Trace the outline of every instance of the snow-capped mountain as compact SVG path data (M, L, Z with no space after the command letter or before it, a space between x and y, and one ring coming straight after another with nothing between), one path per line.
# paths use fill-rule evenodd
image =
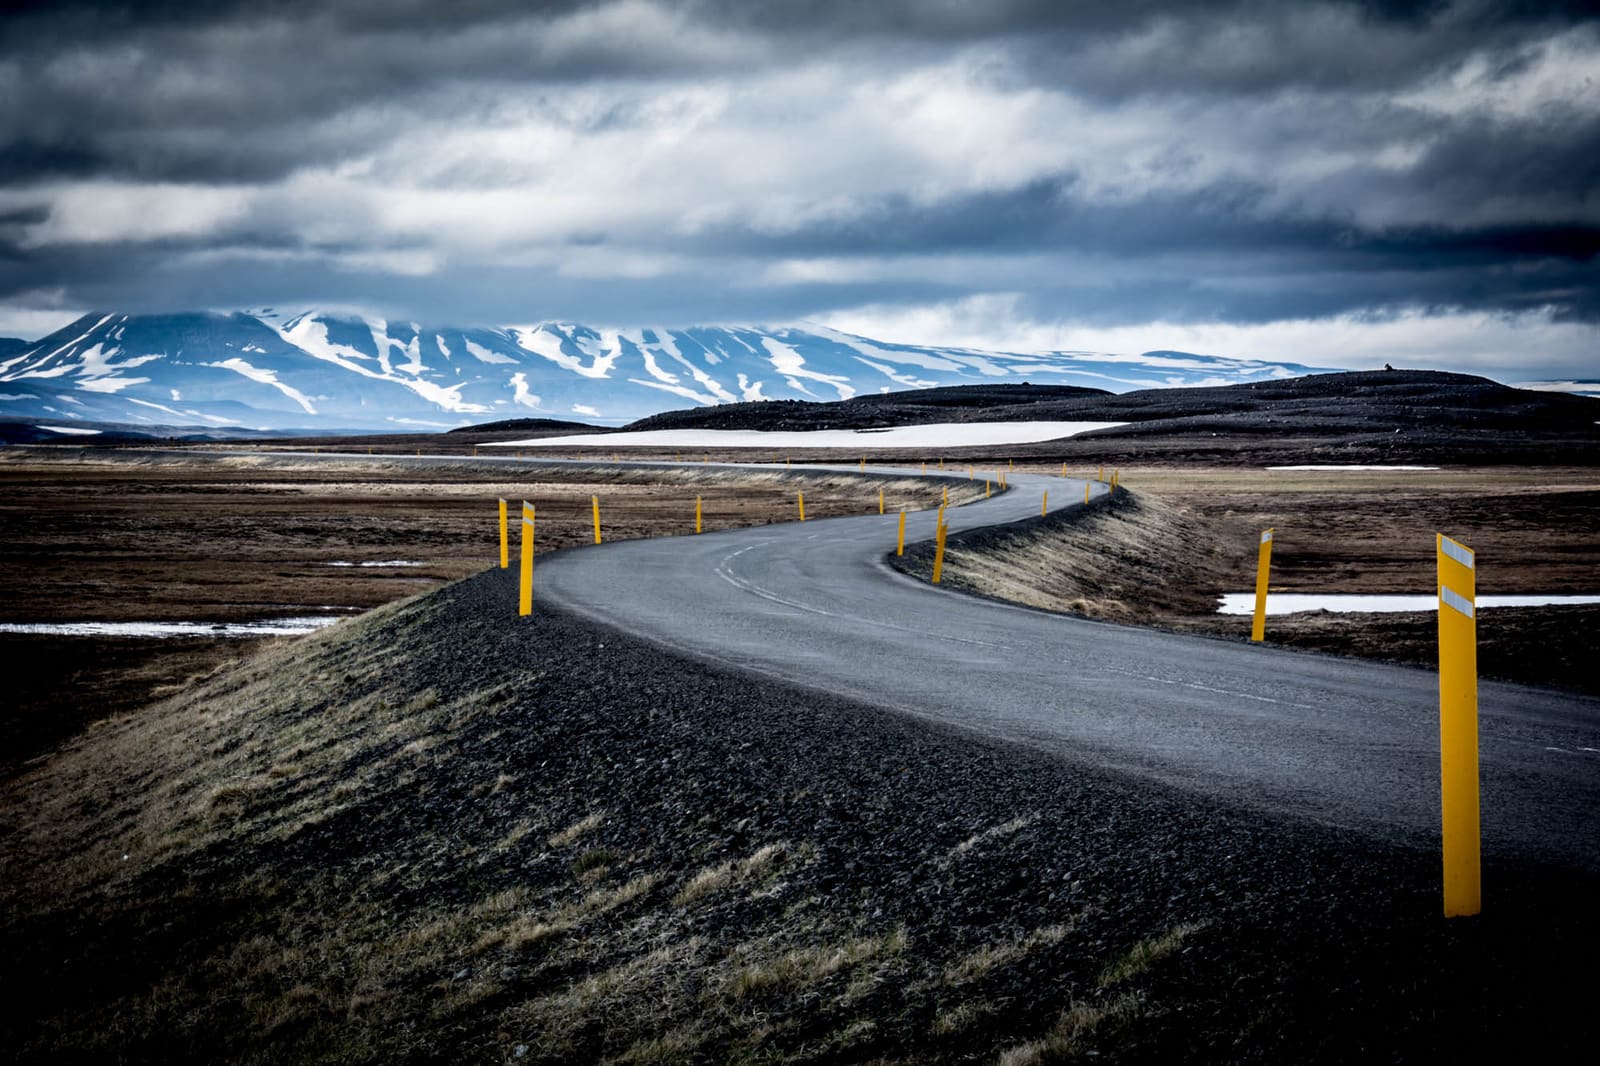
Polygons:
M824 328L722 328L608 330L558 323L492 328L433 328L406 322L315 313L286 316L268 311L150 315L92 314L40 340L0 355L0 417L168 425L203 425L279 429L388 429L450 427L520 416L542 416L614 424L684 405L784 398L834 400L869 392L959 384L1029 381L1109 389L1235 383L1315 372L1315 367L1168 352L1126 356L1083 352L1013 353L882 343Z

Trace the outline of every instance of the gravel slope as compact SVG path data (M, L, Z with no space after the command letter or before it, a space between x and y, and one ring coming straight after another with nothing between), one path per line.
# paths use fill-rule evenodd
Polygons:
M1586 1051L1586 989L1561 971L1600 947L1593 879L1502 859L1486 869L1488 914L1475 921L1440 920L1436 856L1286 819L1246 813L839 699L720 671L556 612L515 620L513 572L496 570L279 648L179 699L94 733L1 791L0 1054L23 1061L90 1054L128 1061L971 1061L1046 1062L1094 1053L1125 1062L1423 1061L1504 1044L1550 1062Z

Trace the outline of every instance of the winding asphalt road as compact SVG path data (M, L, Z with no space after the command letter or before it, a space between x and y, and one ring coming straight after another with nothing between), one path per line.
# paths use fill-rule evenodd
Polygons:
M871 515L603 545L540 557L535 598L696 657L1046 750L1064 759L1106 767L1246 805L1312 817L1384 838L1424 844L1438 833L1437 676L1420 670L1080 620L975 598L920 582L889 568L897 517ZM1479 692L1485 856L1536 858L1600 873L1600 701L1526 687L1484 682ZM946 511L952 533L1036 515L1046 489L1057 499L1082 499L1082 481L1016 474L1006 494ZM934 515L929 511L909 516L907 542L932 538Z

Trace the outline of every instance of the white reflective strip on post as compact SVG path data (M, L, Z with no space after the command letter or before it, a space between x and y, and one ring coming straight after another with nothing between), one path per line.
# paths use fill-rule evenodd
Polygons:
M1469 618L1475 618L1474 602L1460 595L1448 587L1441 585L1439 592L1441 603L1447 605Z
M535 524L534 520L526 517L522 518L522 524L526 527L533 528Z
M1440 538L1440 548L1445 554L1470 570L1474 568L1474 553L1469 549L1447 538Z
M1261 534L1260 543L1264 544L1273 541L1273 532L1269 530L1270 531L1265 531Z

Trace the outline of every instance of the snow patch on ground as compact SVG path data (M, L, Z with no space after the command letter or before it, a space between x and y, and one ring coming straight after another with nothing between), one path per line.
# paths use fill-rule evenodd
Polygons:
M108 376L94 378L82 381L78 386L80 390L96 393L113 394L132 385L148 383L150 379L142 377L126 377Z
M636 378L628 378L630 383L663 391L689 399L703 405L712 406L717 405L718 401L714 396L698 392L685 386L660 382L654 382Z
M525 350L542 357L566 369L586 377L599 379L608 377L614 364L621 353L620 342L608 351L593 356L593 362L587 364L563 350L561 337L536 327L510 327L510 331L518 346Z
M540 408L541 398L530 391L525 372L519 372L512 375L510 379L515 391L513 400L515 404L535 409ZM470 348L471 342L468 342Z
M296 403L307 413L313 415L318 413L309 399L298 390L278 380L276 372L270 369L259 368L238 357L202 365L230 370L248 379L274 388ZM173 390L173 400L179 400L178 390Z
M239 638L304 635L332 624L340 618L325 616L305 616L250 622L217 624L201 622L90 622L58 623L0 623L0 633L83 636L165 638L182 637L218 637Z
M1029 443L1059 439L1125 424L1118 422L1013 421L985 423L932 424L865 430L769 431L692 429L625 432L504 442L485 446L568 447L580 445L612 447L785 448L840 448L857 449L953 447Z
M468 352L479 361L486 364L496 364L517 365L517 360L479 345L470 340L464 340L465 346ZM516 375L521 378L524 375ZM442 339L440 343L443 346Z
M761 342L768 352L770 361L777 371L784 376L796 390L810 393L794 379L805 378L829 384L838 392L840 400L855 397L856 391L846 378L805 369L805 360L793 347L769 337L762 337Z
M1337 613L1382 613L1431 611L1436 609L1439 599L1433 594L1311 594L1276 593L1268 595L1266 613L1270 616L1322 610ZM1600 603L1600 595L1478 595L1474 602L1478 609ZM1217 613L1225 615L1253 615L1255 602L1255 593L1226 593Z
M418 561L396 560L382 560L380 561L362 561L358 562L346 561L328 561L324 565L332 567L384 568L393 567L419 567L427 564Z
M39 429L54 433L70 435L99 435L102 430L88 428L41 425L34 427Z
M751 383L746 374L737 372L737 382L744 402L759 402L769 399L762 394L763 382L759 380Z
M1267 466L1266 470L1281 471L1321 471L1332 472L1355 471L1381 471L1385 472L1398 471L1403 472L1436 471L1440 467L1434 466L1363 464L1335 464L1331 465L1295 465Z

